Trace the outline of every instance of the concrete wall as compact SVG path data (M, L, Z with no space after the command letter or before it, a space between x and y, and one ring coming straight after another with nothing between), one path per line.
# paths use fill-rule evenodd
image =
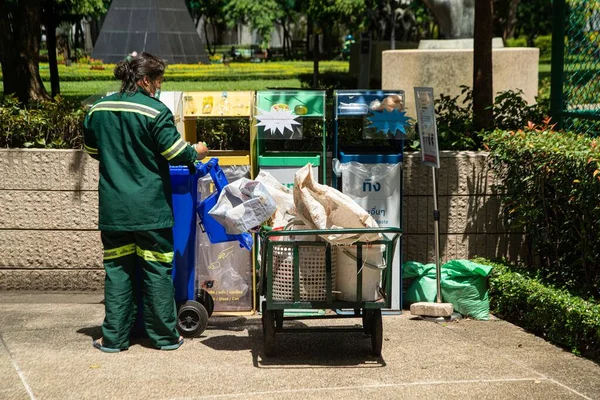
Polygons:
M65 150L0 150L0 290L101 290L103 286L102 251L97 224L97 163L81 151ZM501 216L500 195L493 190L493 178L487 169L485 153L457 152L442 152L439 182L439 200L441 215L441 259L468 258L477 255L490 257L505 256L514 259L520 257L525 249L521 232L508 233ZM407 154L404 173L404 221L405 226L404 247L404 260L430 262L434 260L434 246L432 214L433 207L430 169L420 166L420 154Z
M394 50L384 51L382 57L382 89L397 90L401 89L406 91L406 110L408 115L416 117L413 87L428 86L434 88L434 95L436 99L442 94L449 95L453 97L459 95L461 84L473 88L473 51L468 49L447 50L441 49L432 50L424 49L417 50ZM539 48L496 48L492 50L493 64L493 87L494 93L505 91L510 89L515 90L519 89L523 90L525 100L531 104L535 102L535 98L538 94L538 72Z

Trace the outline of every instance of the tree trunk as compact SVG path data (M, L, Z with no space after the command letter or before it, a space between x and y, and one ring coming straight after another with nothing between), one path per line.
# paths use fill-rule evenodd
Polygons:
M309 61L312 54L312 53L310 49L312 45L311 44L311 40L313 32L313 24L312 20L309 19L307 23L307 29L306 50L306 56Z
M90 22L90 34L91 38L92 46L95 46L100 30L100 23L99 19L91 19Z
M474 65L473 88L473 106L474 128L479 131L480 130L490 128L493 121L493 113L492 109L493 101L492 39L493 35L493 0L476 0L475 5L474 48Z
M32 101L41 101L50 99L39 75L39 52L41 32L41 0L20 0L12 16L9 12L6 0L0 0L0 52L0 61L2 65L4 88L4 94L14 93L23 104Z
M390 5L391 9L390 24L390 48L391 50L395 50L396 35L396 8L397 6L395 0L391 0L391 4Z
M215 43L215 48L211 49L211 46L208 34L208 26L209 20L207 17L204 22L203 26L206 42L207 49L209 54L212 56L214 56L216 49L216 45ZM214 25L213 27L213 33L214 31ZM213 40L215 39L214 37Z
M503 39L506 43L506 39L514 37L516 26L518 21L517 16L517 10L521 0L510 0L508 8L507 18L505 27L503 31Z
M60 93L59 76L57 63L56 44L57 46L56 35L56 21L54 9L54 0L49 0L46 4L44 15L44 23L46 30L46 40L48 52L51 87L51 91L52 99Z

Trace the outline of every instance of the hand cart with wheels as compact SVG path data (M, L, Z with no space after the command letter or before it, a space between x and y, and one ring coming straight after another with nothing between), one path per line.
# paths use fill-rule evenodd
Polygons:
M259 237L261 246L260 281L259 291L266 298L262 305L262 321L265 356L273 356L276 352L276 334L313 331L322 332L326 331L363 332L371 336L372 355L381 356L383 333L381 309L390 307L392 284L392 265L396 244L402 233L400 228L386 228L274 231L261 230ZM319 236L332 235L364 235L381 234L381 240L366 242L356 242L352 244L356 251L356 301L339 301L333 288L335 280L335 251L337 246L318 238ZM284 328L284 321L289 320L307 319L316 317L284 317L284 309L355 309L354 315L344 315L330 314L316 318L362 318L362 327L345 327ZM385 267L381 271L380 299L364 302L363 289L363 277L365 265L363 255L375 246L381 248ZM282 259L287 263L289 283L285 294L277 284L278 276L282 275ZM318 288L304 287L318 281ZM316 271L314 267L317 263L321 271ZM294 238L303 240L287 240ZM315 258L321 259L315 263Z

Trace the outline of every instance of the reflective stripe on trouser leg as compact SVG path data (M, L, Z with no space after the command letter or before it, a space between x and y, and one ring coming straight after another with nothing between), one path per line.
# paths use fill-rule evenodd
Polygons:
M136 296L137 288L135 276L136 263L134 237L133 232L124 232L102 231L101 235L104 251L104 266L106 274L105 281L105 318L102 326L103 338L103 343L105 347L124 349L128 349L130 332L134 322L137 311Z
M179 337L176 327L177 316L172 278L173 242L172 228L158 230L135 232L136 244L136 253L143 271L144 309L144 319L147 332L155 347L159 347L176 343Z

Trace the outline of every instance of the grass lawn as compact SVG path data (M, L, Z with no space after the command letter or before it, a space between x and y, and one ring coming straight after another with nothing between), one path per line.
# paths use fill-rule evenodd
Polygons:
M300 88L300 81L297 79L286 79L282 80L248 80L240 81L190 82L182 81L172 82L166 81L162 86L162 91L221 91L225 90L229 91L242 90L263 90L269 88ZM94 81L60 82L61 95L66 99L70 101L81 101L90 96L95 95L102 95L108 92L120 90L120 82L115 81ZM50 92L50 82L44 82L46 89Z

